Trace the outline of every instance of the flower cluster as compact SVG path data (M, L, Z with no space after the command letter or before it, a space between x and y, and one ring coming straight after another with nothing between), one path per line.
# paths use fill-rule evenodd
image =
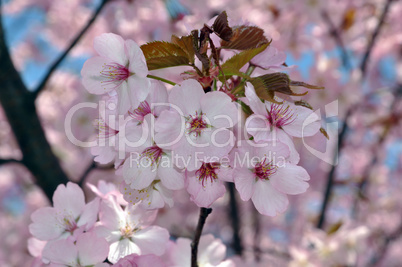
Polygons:
M147 262L158 265L163 263L158 257L170 257L171 266L182 266L191 260L178 255L190 248L188 240L180 239L166 252L169 236L167 229L151 225L157 214L157 208L174 205L174 191L185 189L198 207L208 208L226 193L225 183L233 183L243 201L251 200L260 214L272 216L285 211L288 205L288 196L304 193L309 186L307 182L310 178L305 169L298 165L300 158L292 139L315 135L320 129L319 117L305 104L301 105L289 96L300 96L290 86L302 86L314 89L318 87L290 80L287 74L273 71L284 70L284 54L277 51L258 27L243 25L230 26L224 11L213 23L180 38L172 35L172 42L153 42L140 46L113 33L102 34L94 40L94 47L99 55L88 60L81 71L84 87L91 93L103 96L99 119L94 123L99 132L96 146L90 150L99 164L113 164L120 179L116 182L119 192L90 187L100 196L86 205L82 190L75 184L60 185L54 195L54 207L40 209L32 215L31 234L42 242L43 249L36 249L43 262L71 266L102 266L105 259L119 266ZM186 65L194 69L185 72L184 79L178 84L152 74L151 70ZM216 266L224 259L224 250L201 256L197 260ZM210 236L206 236L199 246L219 248L223 245ZM256 69L265 74L258 76L252 73Z
M35 266L88 266L105 267L110 266L107 262L113 263L113 266L183 266L182 264L190 261L190 252L183 256L183 250L190 250L190 240L183 238L179 238L176 243L169 240L169 234L167 230L158 226L152 225L157 215L158 210L148 210L130 204L119 198L120 192L111 184L100 181L97 187L93 185L88 186L98 195L91 203L85 204L83 191L78 185L70 182L66 186L60 185L55 192L53 198L54 206L41 208L32 214L32 223L28 226L33 237L28 241L28 248L31 254L37 258ZM201 237L199 262L203 264L209 263L213 266L230 263L230 260L224 261L226 248L219 239L215 239L211 234ZM212 250L217 250L213 255L208 254Z
M96 161L103 164L113 163L120 178L120 189L129 204L140 204L143 208L152 209L173 205L173 191L185 188L190 195L190 199L200 207L209 207L225 193L225 182L233 182L243 201L251 199L260 214L272 216L284 211L289 203L286 195L304 193L308 187L309 176L303 168L297 165L300 158L293 142L294 137L313 136L320 128L317 115L306 106L298 105L289 97L285 100L275 96L274 92L296 95L289 86L301 83L293 83L286 74L272 71L287 69L283 65L285 57L263 36L249 44L242 34L235 35L237 27L230 28L225 13L217 17L212 26L204 26L200 34L209 35L209 44L197 39L195 34L180 38L173 36L172 43L154 42L139 47L133 40L124 40L113 33L103 34L95 39L94 46L100 56L89 59L82 68L83 84L89 92L102 95L105 104L96 125L99 131L97 146L91 149ZM194 67L181 83L177 84L151 74L151 70L177 65L188 65ZM220 62L219 53L224 59L234 51L239 52L224 62ZM246 32L260 30L256 27L239 26ZM190 43L199 42L201 47L189 49L186 45ZM267 73L261 76L252 76L255 68ZM218 35L221 39L220 46L213 41ZM168 91L163 82L173 85ZM284 84L277 83L278 78L284 80ZM248 65L246 73L240 71ZM315 87L302 83L309 88Z

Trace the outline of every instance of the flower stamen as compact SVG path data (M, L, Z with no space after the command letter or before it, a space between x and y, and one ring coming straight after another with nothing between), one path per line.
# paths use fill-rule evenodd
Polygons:
M263 158L265 159L262 161L257 163L254 168L254 172L256 176L256 178L263 180L269 180L269 177L273 175L276 171L277 167L270 161L268 162L267 158Z
M196 115L190 115L190 116L186 118L187 122L187 128L188 134L196 133L195 134L195 136L198 137L201 135L202 130L208 127L208 125L203 118L203 113L198 114L197 110L195 114Z
M216 172L216 171L219 167L219 163L203 163L201 167L201 168L196 171L196 177L200 180L198 181L202 181L202 186L205 187L205 181L211 180L209 181L212 183L218 178Z
M268 111L268 116L267 118L270 124L273 126L280 128L283 126L293 123L297 116L294 112L290 107L289 105L286 106L282 104L283 105L276 104L272 104L270 110L266 110Z

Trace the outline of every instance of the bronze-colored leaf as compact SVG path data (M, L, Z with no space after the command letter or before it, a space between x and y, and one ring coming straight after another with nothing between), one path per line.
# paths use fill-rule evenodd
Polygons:
M321 126L320 131L327 139L328 140L329 140L329 136L327 132L324 128L322 128Z
M206 53L201 53L200 50L198 35L199 31L198 30L194 30L190 33L193 37L193 47L195 54L200 61L201 61L203 68L203 70L205 70L208 72L210 65L210 61Z
M229 27L226 10L225 12L224 10L216 19L213 24L212 27L214 31L222 40L226 41L230 41L231 38L233 34L233 31L231 27Z
M183 36L180 38L175 35L172 35L171 40L171 42L181 47L181 48L187 55L190 63L194 64L194 58L195 54L193 44L193 35Z
M340 221L336 223L332 225L331 225L327 231L327 235L331 235L337 232L343 224L343 223L344 222Z
M313 107L307 102L303 100L298 100L300 101L295 101L294 104L296 105L305 107L310 109L313 110Z
M247 26L244 25L233 27L233 33L232 38L228 41L222 40L221 45L222 48L229 49L245 50L248 49L256 48L264 44L269 43L268 39L264 36L264 32L262 29L255 26Z
M258 96L263 99L277 103L277 101L273 101L274 92L282 93L288 95L297 96L301 96L307 94L307 92L301 94L293 92L290 87L291 81L288 75L284 73L270 73L272 74L267 74L260 76L251 78L250 81L253 85Z
M310 89L325 89L325 87L321 86L311 85L303 82L297 81L291 81L290 84L290 86L300 86Z
M144 54L149 70L153 70L158 69L169 67L184 65L189 65L190 63L187 53L179 46L173 43L159 41L155 41L142 45L141 48Z
M341 27L340 28L345 31L349 30L353 25L355 21L356 9L352 7L346 10L343 16L343 21L342 19Z

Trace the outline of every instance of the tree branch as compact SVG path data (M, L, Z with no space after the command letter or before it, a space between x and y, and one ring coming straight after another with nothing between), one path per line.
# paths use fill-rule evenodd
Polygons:
M212 212L212 208L200 208L200 213L196 231L193 241L191 244L191 267L198 267L197 258L198 250L198 246L202 232L206 219L211 212Z
M93 161L91 163L83 173L79 179L78 182L78 184L82 189L85 181L85 180L87 177L92 171L93 170L110 170L114 168L113 165L99 166Z
M231 222L232 226L233 234L232 246L235 251L235 254L241 256L243 251L243 247L242 242L240 235L240 225L241 223L238 211L238 205L235 192L235 188L234 183L228 183L228 187L230 196L230 201L229 218Z
M360 68L362 76L362 78L364 78L366 74L367 65L371 54L371 52L375 44L377 38L382 27L389 10L391 3L394 0L387 0L386 4L385 5L379 21L374 31L371 39L368 45L364 54L363 59L361 63Z
M261 260L261 252L260 243L261 237L260 239L261 231L261 225L260 214L255 208L251 211L253 212L253 216L254 236L254 242L253 249L255 262L260 262Z
M335 151L335 153L333 163L330 171L328 174L326 189L325 190L323 203L321 209L321 210L317 224L317 228L318 228L322 229L324 225L326 213L327 208L328 208L329 201L333 187L334 183L336 167L338 166L334 164L336 161L336 157L338 157L338 154L340 150L343 145L344 140L346 136L346 133L348 129L348 125L347 121L350 116L352 113L353 109L349 108L345 116L345 119L341 130L338 136L338 140L337 151Z
M391 243L401 237L402 233L402 224L398 227L399 228L389 235L385 237L384 238L382 245L381 244L377 252L378 253L373 253L373 255L368 265L369 266L377 266L377 264L381 262L386 254L389 246Z
M85 26L78 34L68 47L51 66L43 79L36 89L32 93L32 94L35 100L37 97L44 88L46 86L47 82L53 73L58 67L69 53L75 46L90 27L96 19L108 1L109 0L102 0L102 2L101 3Z
M0 159L0 165L11 163L18 163L23 164L23 162L19 160L13 159Z
M6 44L0 14L0 70L0 83L2 86L0 92L0 102L23 155L23 163L30 171L36 179L36 183L40 186L51 202L53 193L59 184L68 182L68 178L61 168L58 160L52 152L51 148L47 140L39 119L37 113L34 101L15 68L10 57Z

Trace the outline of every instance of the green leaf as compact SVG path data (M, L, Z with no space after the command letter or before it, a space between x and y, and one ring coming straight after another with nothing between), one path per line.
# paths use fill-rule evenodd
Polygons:
M222 70L223 70L225 74L230 72L234 72L238 71L253 58L257 55L262 52L267 48L269 44L267 43L257 48L249 49L241 52L235 55L222 64Z
M255 26L247 26L243 25L239 26L233 27L233 34L229 42L222 39L221 46L222 48L229 49L245 50L260 47L261 45L269 43L268 39L264 35L264 30Z
M171 42L179 46L187 55L187 57L190 63L194 64L195 58L194 60L195 55L193 43L193 37L192 35L184 36L180 38L175 35L172 35L171 40Z
M231 27L229 27L226 10L225 12L224 10L216 19L213 24L212 27L214 31L222 40L226 41L230 41L233 35L233 31Z
M141 48L147 61L148 69L152 70L170 67L184 65L190 65L190 61L189 61L187 53L178 45L173 43L159 41L155 41L142 45Z

